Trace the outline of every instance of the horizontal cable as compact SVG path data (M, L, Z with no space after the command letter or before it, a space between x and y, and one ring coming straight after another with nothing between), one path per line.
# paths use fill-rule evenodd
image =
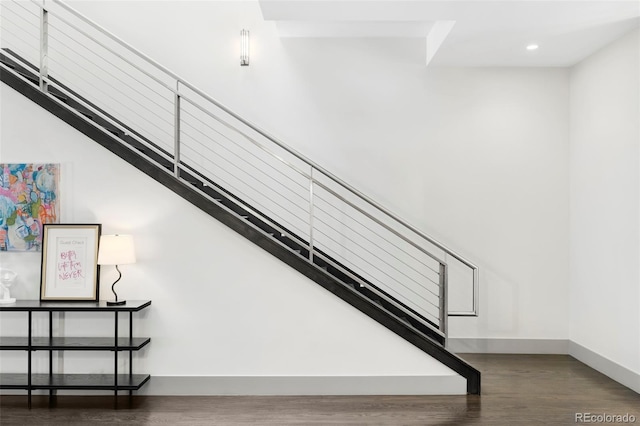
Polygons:
M147 160L158 167L158 169L167 174L173 174L173 171L167 171L167 169L153 158L115 137L110 131L86 117L82 113L47 92L47 96L59 105L72 113L82 120L94 126L99 130L106 134L128 150L137 153L135 154L145 156ZM46 77L44 79L47 84L54 87L61 92L70 98L74 99L85 107L91 112L97 115L102 115L95 111L95 107L79 98L64 88L56 85L58 83ZM172 157L170 158L165 154L134 133L130 133L129 136L165 159L173 161ZM103 119L124 132L129 131L123 125L114 121L114 119L104 116L102 116ZM24 77L19 76L23 81L27 81Z
M236 163L232 161L217 150L212 149L201 143L190 134L185 131L183 126L182 133L193 141L198 145L204 148L207 152L220 158L230 165L238 170L243 174L249 174L246 170L242 168ZM271 178L272 180L299 197L303 201L308 204L309 200L297 193L291 188L278 181L256 166L248 162L212 139L213 142L221 146L224 150L229 152L250 166L264 175ZM205 158L209 158L204 153L195 149L195 147L189 147L195 152L197 152ZM267 185L256 177L253 178L259 182L276 192L273 188Z
M296 225L285 219L280 215L264 205L259 201L253 199L252 202L255 207L248 207L249 205L245 206L225 196L241 208L247 210L253 210L247 213L254 216L255 216L280 232L289 235L299 241L301 245L308 246L308 243L298 236L294 234L290 234L292 229L300 235L305 236L309 231L304 231ZM241 196L247 196L243 192L233 185L216 175L212 174L212 177L216 178L217 182L226 193L230 190L234 191ZM286 231L283 227L289 228L291 231ZM282 222L276 222L277 218ZM189 158L185 156L188 160L193 161ZM272 216L266 216L267 213ZM261 210L256 210L257 207Z
M201 182L204 187L208 187L220 193L220 196L226 198L234 204L247 212L247 214L252 215L265 222L271 227L282 233L288 233L299 241L304 245L308 245L307 242L285 230L280 224L276 223L273 219L256 209L241 198L229 191L224 185L228 186L239 194L245 195L234 186L208 169L204 168L201 161L196 160L185 154L182 158L189 160L192 164L196 164L202 167L201 171L210 173L208 177L198 171L199 176L194 176L194 178ZM192 188L201 193L211 200L216 200L216 196L213 196L196 187ZM215 201L228 211L233 211L235 215L240 215L219 201ZM194 170L192 166L185 161L181 161L181 164L187 167L187 170ZM181 179L191 183L193 182L183 177ZM265 208L275 216L278 216L270 210ZM258 201L255 203L263 207Z
M211 153L220 158L241 172L240 175L250 177L254 181L269 190L270 198L274 204L281 206L281 204L275 201L272 197L276 196L296 207L306 215L308 215L308 210L296 204L290 199L281 194L253 175L248 173L248 172L237 165L229 161L215 152ZM203 161L204 160L216 167L217 170L223 171L233 176L240 181L239 175L232 173L228 168L220 167L219 163L214 162L211 157L206 157L194 149L190 145L183 143L183 147L193 152L194 154L202 156ZM255 185L251 185L243 181L242 182L249 188L255 189ZM267 197L266 192L259 191L259 193ZM299 218L296 214L295 216Z
M99 112L95 111L95 106L89 104L85 101L77 97L77 94L72 93L63 87L59 86L57 81L53 81L47 77L43 77L44 81L49 85L54 87L68 97L75 100L87 109L88 111L101 117L115 127L125 133L130 132L121 123L117 123L114 119L103 115ZM102 126L89 119L77 110L50 94L45 92L49 98L84 121L93 125L101 131L113 138L113 134ZM144 146L152 150L167 160L173 161L173 157L169 157L163 152L157 150L157 147L151 145L145 140L134 133L128 133L129 136L139 142ZM115 138L120 144L129 150L136 152L139 155L144 155L150 161L164 171L164 166L157 161L127 144ZM4 68L16 76L23 81L31 85L35 84L19 73L3 63L0 63L0 67ZM3 52L7 57L24 67L29 67L30 65L20 58L14 55L10 52Z
M143 120L150 124L158 130L166 134L172 141L174 135L170 133L166 130L161 128L155 123L152 122L148 119L142 116L138 113L125 105L117 99L106 93L95 85L91 81L87 80L52 57L50 57L50 62L55 62L62 68L73 74L80 80L91 85L93 89L99 92L116 102L120 106L126 109ZM110 110L109 113L116 117L120 116L119 119L124 121L122 115L115 111L110 107L102 106L101 109ZM89 97L85 91L83 97ZM149 128L144 130L149 131ZM164 124L170 124L169 122Z
M7 33L8 33L14 37L16 41L18 41L31 48L39 52L39 39L38 37L37 46L35 46L31 44L26 40L18 34L9 29L5 26L3 26L1 30ZM6 37L3 37L2 40L3 44L6 39Z
M185 125L193 129L232 155L248 165L254 168L262 173L274 182L280 185L307 203L310 201L305 197L298 193L293 189L266 173L255 165L251 163L245 158L242 157L222 144L191 125L185 122ZM191 139L207 151L224 158L219 152L206 145L199 140L192 136ZM263 163L272 170L278 172L279 171L267 163ZM304 186L298 184L299 187L304 188ZM222 136L226 138L223 134ZM291 181L295 183L292 179Z
M28 35L37 42L38 46L40 42L40 38L39 29L37 26L38 33L34 34L28 31L23 27L22 27L17 23L10 20L5 20L3 16L3 22L2 29L15 36L19 39L23 40L21 36L11 31L7 28L7 24L11 25L19 30L24 34Z
M3 38L2 41L3 44L8 45L16 50L20 50L26 46L21 46L15 43L18 43L12 40L8 40L7 38ZM25 47L29 47L35 51L35 56L37 59L37 57L39 53L37 48L28 45ZM33 76L37 78L37 74ZM8 52L1 52L5 54ZM22 52L20 52L24 55L26 54Z
M440 323L440 318L436 315L415 305L415 307L410 306L372 284L357 276L342 265L336 262L328 256L319 252L314 252L314 256L316 256L354 280L356 284L365 288L369 291L382 298L388 303L392 304L414 319L419 321L433 331L444 337L445 336L439 328L433 324L435 322ZM432 322L424 316L432 317L435 320ZM422 309L422 313L417 311Z
M218 199L199 188L193 187L192 189L207 199L217 204L220 208L236 217L242 216L224 204ZM304 247L307 243L297 236L286 230L279 225L268 218L265 218L268 226L274 228L275 231L287 236L290 239L295 239L301 242ZM249 221L247 221L248 226L265 235L270 235L271 232L263 229L259 226ZM260 218L262 214L251 207L242 205L242 208L255 217ZM278 239L273 238L274 242L285 249L291 252L295 252L296 251ZM173 175L173 171L168 171L164 168L163 172ZM180 180L186 183L190 183L191 182L181 177ZM216 187L215 190L226 192L225 189ZM241 206L235 200L234 204ZM187 165L184 162L183 165Z
M243 148L238 144L223 134L213 129L211 130L215 132L221 135L221 136L245 151L250 155L259 160L271 170L276 172L306 191L308 191L308 188L292 179L292 178L283 173L272 165L261 160L260 158ZM201 130L186 122L184 124L198 132L210 141L221 147L224 150L251 166L261 171L261 169L249 162L246 158L242 157L237 153L233 151L212 137L206 134ZM288 186L269 175L268 176L273 180L291 191L295 195L301 198L303 201L308 202L308 198L301 195ZM211 152L217 152L204 143L194 137L193 139L198 145Z
M260 189L255 185L250 185L244 180L227 169L217 167L217 164L209 159L204 160L219 171L218 175L224 174L230 176L226 181L235 179L245 187L257 193L268 200L270 204L278 207L286 211L299 220L304 221L299 215L304 215L308 216L308 211L302 207L292 203L289 199L280 196L276 198L277 193L272 191L259 190L263 188L270 189L263 185ZM196 161L196 164L200 164L204 161L197 162L193 157L194 153L190 153L182 156L184 157L188 156L192 161ZM208 172L212 172L212 170L207 169ZM252 176L250 175L241 175L244 176ZM199 154L195 153L196 157Z
M164 121L168 118L173 122L173 111L166 108L147 96L146 96L121 80L117 77L101 68L100 69L115 79L119 83L123 84L139 94L144 99L157 106L169 116L167 117L162 117L152 110L139 102L134 98L128 95L117 87L107 81L107 80L84 67L79 61L66 55L56 48L50 45L49 50L54 51L60 56L65 58L74 66L81 68L88 73L95 77L99 81L101 81L113 88L119 93L131 100L142 106L154 115ZM96 63L87 60L88 64L98 66ZM169 99L164 99L168 102L172 102ZM57 62L62 65L62 62L58 60ZM71 70L68 66L64 68Z
M181 93L181 98L189 103L227 128L240 135L253 144L294 171L306 178L311 179L310 174L300 169L287 161L283 158L276 154L242 131L230 124L225 120L212 113L204 107L193 101ZM215 102L205 95L200 94L211 103L242 123L246 125L246 122ZM248 126L254 130L256 130L253 126ZM286 148L285 151L289 151Z
M253 203L257 204L261 207L273 214L278 218L284 220L286 227L293 227L300 231L302 235L306 235L308 231L304 231L292 223L290 219L286 219L272 210L268 208L254 197L250 196L245 192L241 190L235 185L224 179L218 174L200 164L199 165L215 179L216 184L229 187L225 191L233 190L249 199L250 202L242 200L249 205ZM183 155L184 158L189 160L194 164L199 164L198 160L194 159L187 155ZM253 188L241 179L236 177L237 180L246 187ZM299 221L304 222L304 220L295 215L291 216ZM265 194L259 193L268 200L270 200ZM260 213L261 216L265 216L266 219L271 220L261 212ZM239 207L246 208L240 204ZM211 162L206 160L204 161Z
M25 28L20 26L20 24L9 21L5 21L2 25L2 31L10 34L16 38L26 44L32 45L39 50L40 42L40 33L35 34L26 30ZM5 37L1 37L1 39Z
M125 76L131 78L138 84L143 86L162 100L172 103L172 100L175 95L175 91L169 89L170 99L166 95L167 93L161 93L156 90L157 88L152 87L144 81L133 75L133 73L124 71L122 67L116 65L113 59L119 59L110 50L105 49L106 52L115 56L109 59L99 54L97 49L92 49L81 43L62 29L58 28L57 25L49 23L49 27L56 30L58 34L67 38L85 51L91 55ZM50 37L59 42L60 44L73 50L70 45L59 38L54 36L50 30ZM99 66L98 64L90 60L86 57L85 59L90 63ZM110 73L116 80L122 81L121 79ZM160 85L160 88L166 89L165 85ZM174 113L170 108L167 112ZM106 72L103 66L99 67ZM125 60L124 64L129 65Z
M363 223L355 219L354 215L347 215L350 219L357 223L366 229L372 234L378 236L386 242L413 259L417 262L429 269L439 275L439 271L433 268L421 260L417 258L409 252L403 249L377 232L373 230ZM336 209L338 209L336 205L325 199L319 194L315 194L316 198L324 202L328 205ZM334 216L329 212L321 207L317 204L314 204L314 207L320 210L337 221L341 221ZM398 260L404 263L408 266L413 269L418 273L428 279L430 277L425 276L419 271L412 268L409 264L399 259ZM370 242L375 245L379 245L372 241L367 239ZM363 234L357 233L362 236L366 238ZM390 252L389 254L393 256Z
M23 9L26 12L30 14L39 19L40 17L39 13L35 11L31 10L29 10L23 3L25 2L14 1L16 0L11 0L11 4L12 3ZM5 8L8 10L10 10L6 5L5 3Z
M43 77L44 81L49 85L80 104L90 113L100 117L110 124L158 155L169 161L174 162L173 156L169 156L155 145L149 142L135 132L133 132L122 123L118 122L115 118L110 117L101 111L97 111L95 106L80 98L77 93L73 93L61 86L59 86L57 81L53 81L47 77ZM49 93L44 92L53 100L64 108L73 112L84 121L90 123L116 140L119 144L140 155L144 155L147 159L155 164L165 172L164 166L151 157L114 135L102 125L95 122L85 116L78 110L70 106Z
M169 114L171 119L173 118L173 110L161 105L156 101L152 99L114 75L110 73L96 63L92 62L85 57L79 56L84 59L90 64L100 68L101 71L110 76L118 82L126 86L133 91L139 94L143 98L154 104L167 114ZM63 53L51 45L49 47L50 51L56 51L61 56L67 59L72 63L88 72L98 79L102 79L102 77L95 74L84 67L76 60ZM162 99L171 104L173 100L163 99L159 93L153 92L156 94ZM134 98L130 97L120 90L115 89L120 93L128 97L129 99L134 100ZM153 114L164 120L166 119L149 109ZM54 36L49 36L53 39L60 42ZM112 87L116 88L116 86L110 85ZM141 105L143 104L137 103ZM100 80L103 81L107 80Z
M342 196L324 184L316 180L313 181L321 188L328 192L335 197L342 201L381 226L386 229L428 256L440 263L442 263L442 261L422 247L391 227L353 203ZM401 224L403 223L397 222Z
M22 58L13 53L12 54L12 50L3 50L1 53L9 59L17 64L21 67L28 70L32 73L34 77L38 77L37 73L38 71L31 68L32 64L27 61L26 58ZM7 68L11 68L8 64L3 64ZM20 74L22 73L16 70L14 74L16 73ZM7 41L6 39L1 40L3 43ZM21 78L27 80L23 75ZM12 44L12 42L9 43Z
M374 246L383 251L388 255L394 258L408 268L413 270L417 274L438 286L440 286L440 284L424 274L409 264L399 258L385 249L383 246L372 241L365 235L352 228L347 226L344 222L341 222L336 218L332 216L327 212L321 208L316 205L314 207L319 210L326 214L340 224L346 226L350 230L370 243ZM440 273L432 269L432 268L416 259L421 265L429 269L438 274ZM314 217L324 223L332 229L336 230L330 225L324 221L320 220L317 216ZM387 262L383 261L392 267L400 272L399 270ZM403 273L404 275L413 280L412 278ZM404 251L403 253L407 254L410 256L412 256ZM392 245L394 244L388 243Z
M125 93L116 86L108 82L100 76L94 73L82 65L77 61L50 45L49 47L49 51L55 51L58 55L67 59L76 67L81 68L89 74L96 78L97 80L102 82L112 88L121 95L137 104L163 121L167 123L173 123L173 112L166 109L151 99L140 93L143 98L156 105L170 115L169 117L162 117L146 105L144 105L134 98ZM63 63L51 56L48 57L62 66ZM120 83L125 83L113 76L112 76ZM65 66L65 69L71 71L71 68ZM90 64L95 65L96 64L89 61ZM112 75L107 72L106 74Z
M39 23L40 17L37 13L30 11L23 6L18 3L19 2L11 1L16 4L28 13L33 15L37 19L38 23L35 23L30 21L22 15L16 11L10 8L5 6L2 11L7 11L20 18L20 19L36 29L39 35L40 31L40 27ZM10 19L8 22L12 22Z
M230 138L211 126L192 114L187 110L182 109L182 111L196 120L201 123L212 131L218 134L243 150L276 171L283 176L302 188L307 189L306 186L298 182L289 176L285 174L280 171L275 167L256 155L256 154L250 151L237 142ZM198 132L214 141L216 141L215 139L211 138L198 129L196 129Z
M85 31L72 24L67 20L63 18L57 13L53 12L49 9L49 16L52 16L69 26L87 38L103 48L110 52L115 56L127 63L159 84L165 88L173 93L177 93L176 89L175 89L152 74L132 62L103 43L99 41L94 37L90 35Z
M313 255L327 263L355 281L355 285L365 288L379 297L398 308L406 315L410 316L412 319L417 320L422 324L441 336L445 337L445 335L434 323L441 323L440 318L436 315L415 305L412 307L373 284L362 279L327 255L315 251ZM427 317L432 317L434 321L429 320Z
M368 253L372 256L393 269L404 276L410 281L439 298L439 294L436 293L421 283L410 277L400 270L394 266L390 264L360 244L343 233L340 233L339 235L357 246L364 251ZM315 216L315 220L324 224L332 231L339 232L330 225L321 219ZM440 284L430 278L425 277L430 281L437 286L440 287ZM329 235L316 226L313 230L317 230L328 236ZM341 243L339 243L342 247L347 248L347 246ZM397 282L406 287L406 286L399 281L396 280ZM378 268L381 272L386 273ZM394 278L387 274L390 278ZM375 246L379 248L381 247Z
M403 284L394 278L390 276L385 272L381 270L371 263L349 248L344 246L343 245L321 230L319 229L313 229L318 232L322 234L332 241L351 253L361 260L399 284L406 289L413 293L418 297L423 300L435 307L439 309L439 307L432 302L425 298L421 295L417 293L412 289L407 287ZM390 290L394 292L399 295L406 300L410 301L410 299L400 293L393 287L383 284L381 280L378 279L378 282L383 285ZM334 250L333 250L335 254L339 254ZM373 277L370 273L369 275Z

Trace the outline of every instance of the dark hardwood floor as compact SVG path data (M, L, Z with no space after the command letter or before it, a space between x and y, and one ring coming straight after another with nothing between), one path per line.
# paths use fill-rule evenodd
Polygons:
M114 410L112 397L95 396L91 397L59 396L55 408L49 408L46 398L36 396L32 410L27 409L25 396L0 396L0 425L86 425L97 424L122 425L403 425L575 425L575 413L623 415L627 413L636 417L636 424L640 424L640 395L634 392L568 356L560 355L500 355L471 354L462 356L480 369L483 375L483 395L479 396L387 396L233 397L134 397L132 408L126 404L128 398L121 398L119 409Z

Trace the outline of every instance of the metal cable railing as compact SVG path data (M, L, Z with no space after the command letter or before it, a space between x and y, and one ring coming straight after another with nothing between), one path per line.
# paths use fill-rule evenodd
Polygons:
M312 264L329 266L339 273L446 337L447 317L451 315L478 315L478 269L474 264L414 227L334 175L250 122L234 113L214 99L58 0L44 2L7 0L2 2L2 46L14 52L2 52L27 68L31 63L39 69L39 87L47 93L50 86L104 120L105 131L119 131L155 154L150 160L178 179L185 180L185 170L202 180L204 187L212 186L246 211L304 248L304 255ZM454 262L471 276L472 306L466 311L447 312L448 265ZM221 202L202 189L201 194L216 202Z

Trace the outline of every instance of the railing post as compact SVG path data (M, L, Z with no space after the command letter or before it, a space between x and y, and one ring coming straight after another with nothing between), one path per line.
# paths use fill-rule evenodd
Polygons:
M314 168L312 165L310 170L309 189L309 261L313 264L313 249L314 243L313 239L314 221L314 178L313 176Z
M439 292L439 326L440 330L445 336L445 343L448 331L448 307L447 298L448 288L447 265L441 262L439 265L439 285L440 283Z
M476 266L473 270L473 316L479 317L479 271Z
M40 18L41 22L40 27L40 62L39 84L40 88L43 92L47 92L47 84L46 79L48 76L48 20L49 20L48 11L44 7L44 0L43 1L43 6Z
M176 178L180 177L180 131L181 101L181 97L179 93L180 81L176 81L176 89L174 103L174 174Z

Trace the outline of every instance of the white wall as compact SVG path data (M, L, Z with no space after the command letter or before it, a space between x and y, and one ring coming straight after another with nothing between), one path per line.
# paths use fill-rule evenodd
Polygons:
M425 69L423 40L280 40L272 23L263 22L256 2L77 2L72 4L120 36L264 128L478 264L481 269L480 318L451 318L450 331L452 337L532 339L568 339L569 226L568 71L563 69ZM60 161L63 165L63 221L104 223L104 232L132 232L137 240L140 263L124 268L123 295L128 298L151 298L153 305L141 328L153 337L153 345L142 363L154 375L418 374L433 369L424 356L343 303L67 127L10 90L2 88L1 161ZM0 253L0 260L22 274L16 296L37 298L39 257L30 254ZM241 27L252 30L251 66L239 67L238 36ZM205 352L198 350L196 342L204 329L209 329ZM370 362L360 363L367 352L376 356ZM19 327L17 319L1 327ZM104 282L113 278L105 269Z
M136 363L138 371L158 376L277 377L354 376L437 376L454 378L454 392L465 392L465 381L422 352L185 201L13 90L2 84L1 96L1 162L61 162L61 221L75 223L103 223L103 233L125 232L134 234L138 263L122 266L123 278L118 287L120 297L127 299L152 299L152 307L137 320L136 334L150 336L153 342ZM0 264L19 273L19 278L12 294L19 299L38 299L40 253L0 252ZM109 335L113 332L111 315L101 319L89 314L67 314L63 322L56 321L56 328L63 327L66 335ZM109 354L64 354L65 372L109 372L113 366ZM26 331L26 314L4 313L0 325L3 335L19 335ZM26 365L25 353L2 352L2 372L23 372ZM115 278L115 271L105 266L102 272L101 299L111 299L110 284ZM34 330L36 334L47 334L46 316L36 316ZM46 369L46 359L37 357L35 367L41 371Z
M628 369L640 373L640 166L640 97L639 68L640 32L636 30L593 55L571 70L570 87L571 127L571 200L570 204L571 230L571 340Z
M74 6L138 48L380 202L477 263L481 269L481 316L477 319L451 319L450 327L452 337L532 338L563 339L568 338L568 71L563 69L425 69L424 40L412 39L279 39L273 22L263 22L257 2L74 2ZM251 30L251 66L239 67L239 29Z

